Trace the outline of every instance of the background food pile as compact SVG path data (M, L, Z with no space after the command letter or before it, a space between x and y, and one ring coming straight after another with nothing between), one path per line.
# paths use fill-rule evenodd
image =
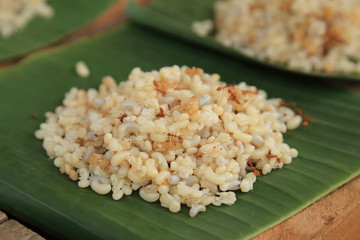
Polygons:
M53 9L47 4L46 0L0 0L0 35L4 38L8 37L20 29L24 28L28 23L30 21L35 17L40 16L46 18L51 18L53 15Z
M318 70L329 72L360 72L360 23L360 1L356 0L278 0L274 1L254 0L228 0L215 3L216 27L216 39L225 45L236 49L249 56L284 64L291 68L300 69L307 71ZM204 28L209 30L209 22L204 22ZM194 25L199 33L204 35L199 26Z

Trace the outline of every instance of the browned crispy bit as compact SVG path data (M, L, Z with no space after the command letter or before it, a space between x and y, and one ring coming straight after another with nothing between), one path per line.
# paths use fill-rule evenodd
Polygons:
M251 4L249 7L251 11L258 9L263 10L265 9L265 5L264 4L259 2L254 2L256 3Z
M308 126L311 122L311 116L309 113L304 119L302 125L304 126Z
M229 97L229 101L232 101L232 105L235 113L243 112L245 110L244 105L244 103L248 102L247 98L242 101L240 100L242 95L251 94L256 94L258 93L250 90L241 90L243 91L238 90L235 86L231 84L227 84L226 87L228 89Z
M177 149L181 147L182 145L182 143L183 137L169 132L168 134L167 132L168 140L164 142L153 142L153 149L156 151L161 152L172 151Z
M249 33L248 36L248 40L253 43L254 42L257 40L257 36L256 32L253 32L253 31Z
M85 140L81 138L77 138L75 142L79 144L81 146L83 146L85 142Z
M296 113L300 115L303 115L304 113L304 111L303 110L299 108L299 109L296 110Z
M284 11L289 12L292 6L294 0L283 0L281 4L280 9Z
M232 101L237 102L235 103L240 104L240 100L239 100L241 96L240 97L240 92L237 90L235 86L231 85L227 85L228 87L228 91L230 94L229 100Z
M178 84L175 82L170 81L163 79L160 81L154 80L153 83L156 91L162 94L162 96L165 96L168 89L174 89L176 88Z
M78 180L78 175L73 166L68 163L65 163L65 164L61 166L59 170L60 170L61 174L65 174L68 175L68 176L71 180L76 181Z
M346 43L345 39L343 39L343 34L344 30L342 26L339 24L334 24L330 26L329 26L326 33L325 34L325 45L324 47L326 52L331 48L336 45L338 45Z
M328 6L325 6L323 9L323 17L326 22L329 23L332 21L335 16L335 10L332 8Z
M178 149L180 146L181 148L181 142L176 139L172 139L174 140L170 140L163 142L154 142L153 145L153 149L156 151L161 152L172 151Z
M302 125L304 126L308 126L311 122L311 115L307 113L302 109L300 108L296 108L296 103L294 102L285 102L284 100L280 100L279 104L285 106L287 106L291 108L296 112L296 114L302 115L303 119Z
M121 121L122 123L123 121L123 119L128 116L125 112L124 114L123 114L117 118Z
M77 173L74 168L70 168L72 169L68 172L70 173L67 173L69 178L74 181L77 181L79 177Z
M82 128L83 126L87 131L89 128L89 122L86 122L82 124Z
M310 56L322 56L323 54L323 49L315 46L314 43L314 41L310 38L306 38L303 42L305 48L307 52Z
M265 155L265 156L270 159L271 158L276 158L276 162L279 163L280 163L280 159L277 155L269 154L271 153Z
M176 110L180 112L184 112L191 116L192 115L197 112L199 111L199 100L197 97L193 97L188 101L181 101L180 105L178 105L174 107L171 109L172 111Z
M153 84L154 86L156 91L160 93L164 96L166 95L166 92L161 90L159 87L159 82L155 80L154 79Z
M252 95L256 95L259 93L257 91L247 90L242 90L242 94L245 95L249 94Z
M176 138L181 141L182 140L183 140L182 136L177 135L170 133L166 134L170 137Z
M102 154L101 154L94 153L90 155L88 159L89 164L93 165L94 166L98 166L104 171L108 173L112 173L111 172L110 168L111 164L109 160L104 159L104 155Z
M253 163L251 159L249 159L247 163L250 170L253 171L256 176L260 176L261 175L259 171L258 172L258 168L257 170L253 165Z
M188 103L186 105L186 110L187 114L191 115L197 112L198 112L199 108L199 99L196 97L192 97Z
M62 174L66 173L65 172L65 165L62 165L59 170L61 173Z
M355 25L357 23L358 19L357 9L352 9L354 10L350 12L347 16L349 19L351 23L351 24Z
M325 72L333 72L336 67L336 61L328 61L326 62L325 62L323 67Z
M85 128L87 131L89 128L89 122L85 122L81 124L80 124L73 128L76 129L77 129L77 130L81 128Z
M163 152L167 151L167 147L165 143L166 142L161 143L157 142L153 142L152 146L155 151L159 152Z
M294 102L285 102L284 100L280 100L279 104L284 106L295 107L296 107L296 103Z
M85 146L85 147L89 146L94 142L91 140L86 139L78 138L75 142L79 144L81 146Z
M195 76L196 75L203 76L204 72L203 69L199 68L191 67L193 68L187 68L185 69L185 73L191 77Z
M96 109L96 107L92 104L87 104L86 106L86 110Z
M171 133L167 133L167 136L172 137L177 137L177 135Z
M302 41L303 38L304 40L306 30L305 27L301 26L297 26L299 27L296 27L296 29L292 34L292 39L295 41Z
M165 117L164 110L163 108L159 108L160 112L155 116L159 118Z

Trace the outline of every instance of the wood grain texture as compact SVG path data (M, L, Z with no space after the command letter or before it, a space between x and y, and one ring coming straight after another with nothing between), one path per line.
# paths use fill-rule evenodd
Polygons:
M358 177L349 182L331 193L280 224L264 232L252 240L285 239L356 239L360 234L360 175Z
M331 229L322 235L322 239L336 240L340 239L347 240L351 240L360 238L360 203L357 208L347 216L335 226Z
M0 240L42 240L45 239L41 237L41 236L22 225L18 222L12 219L9 220L1 224L0 225Z
M0 224L1 224L7 220L8 219L6 214L1 211L0 212Z

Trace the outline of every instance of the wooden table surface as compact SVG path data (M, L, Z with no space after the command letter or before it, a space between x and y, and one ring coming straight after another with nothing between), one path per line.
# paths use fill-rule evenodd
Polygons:
M283 239L300 239L353 240L360 239L360 175L354 179L350 181L288 219L255 237L254 240ZM28 55L35 55L40 51L45 51L51 48L59 47L82 38L92 36L104 31L108 30L123 23L124 21L123 11L126 4L127 0L119 0L112 8L86 27L47 48L34 52ZM3 211L2 213L0 205L0 240L39 240L44 238L13 219L9 219ZM344 87L360 93L360 84L356 83L343 83L338 87ZM0 64L0 71L10 65L17 64L29 56L26 56L21 58ZM149 2L149 0L136 0L143 3Z

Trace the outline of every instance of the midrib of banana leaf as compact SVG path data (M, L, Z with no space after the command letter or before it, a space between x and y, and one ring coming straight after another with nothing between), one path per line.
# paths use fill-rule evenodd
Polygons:
M329 73L315 70L311 71L306 71L299 69L292 69L285 66L285 65L265 60L260 60L254 57L250 57L231 48L224 46L216 41L213 36L201 37L197 36L191 29L191 24L195 21L199 21L209 19L214 19L213 4L220 0L184 0L180 1L166 0L155 0L146 6L142 6L132 0L128 5L126 11L126 15L135 22L158 30L167 33L180 39L206 47L229 55L241 61L248 61L256 64L260 64L263 67L268 67L288 72L302 75L305 77L314 77L340 81L347 80L360 80L360 73L345 73L341 72Z
M125 26L110 33L55 50L44 52L29 58L20 64L0 72L0 208L45 231L55 238L64 239L246 239L254 236L284 220L360 173L360 157L358 153L360 142L360 100L359 94L324 86L318 83L303 83L303 77L286 74L270 69L260 69L252 64L238 62L228 57L214 53L155 34L151 31L131 26ZM65 93L73 86L86 89L97 87L104 75L113 75L117 81L124 81L133 67L140 67L144 70L151 70L175 64L202 67L207 73L220 73L223 81L230 83L244 81L265 90L271 97L280 97L288 101L296 101L299 107L310 113L313 120L311 126L303 127L285 134L285 142L299 151L299 157L294 159L292 164L273 171L268 175L259 177L252 191L248 193L236 192L237 200L234 205L217 207L209 206L206 213L202 213L191 219L188 214L189 209L184 205L178 214L171 213L159 203L148 203L141 199L137 192L118 201L112 200L111 195L101 196L88 189L81 189L65 176L60 174L58 170L48 158L41 142L34 137L34 132L44 120L44 112L54 111L55 107L61 104ZM75 74L74 65L80 59L85 60L91 71L91 77L82 80ZM40 114L37 119L32 118L33 113Z
M77 1L69 0L49 0L48 3L54 10L54 16L50 19L46 19L38 17L30 21L26 27L19 30L8 38L2 38L0 35L0 61L20 56L35 50L49 45L59 40L92 21L109 7L116 0L75 0Z

